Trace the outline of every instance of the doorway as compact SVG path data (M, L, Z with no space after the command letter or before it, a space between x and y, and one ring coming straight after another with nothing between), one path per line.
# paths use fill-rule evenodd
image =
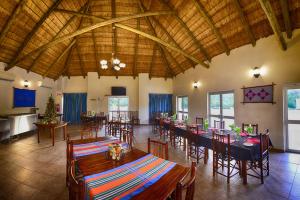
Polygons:
M296 152L300 153L300 85L296 85L294 86L290 86L285 89L284 94L285 97L284 102L284 124L286 135L286 140L287 150L289 151Z

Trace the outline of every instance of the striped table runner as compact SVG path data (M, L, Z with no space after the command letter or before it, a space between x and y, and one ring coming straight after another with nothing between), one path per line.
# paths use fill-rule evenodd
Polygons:
M99 141L90 143L80 144L73 145L73 154L74 158L78 158L79 157L103 152L108 151L108 145L112 143L117 143L121 144L124 148L128 148L128 144L126 143L124 143L117 139L108 139L110 140Z
M177 163L172 162L156 157L151 154L149 154L135 161L126 164L108 171L84 177L86 195L86 199L100 200L101 199L130 199L134 196L140 193L150 186L156 182L164 175L170 171Z

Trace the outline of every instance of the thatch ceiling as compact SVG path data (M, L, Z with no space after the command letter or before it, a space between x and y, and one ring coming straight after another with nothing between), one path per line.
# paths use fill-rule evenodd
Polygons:
M230 54L230 50L248 44L255 46L256 40L274 34L278 39L278 48L286 49L286 42L282 34L292 37L292 31L300 26L300 0L76 0L0 0L0 61L7 63L6 71L10 69L16 65L27 70L32 71L50 78L57 79L62 75L69 76L86 76L87 72L98 72L99 76L136 76L140 73L149 73L151 77L172 77L194 66L198 63L205 67L209 67L209 62L214 56L224 53ZM104 70L100 68L99 61L103 59L110 60L113 54L128 66L117 72L111 68Z

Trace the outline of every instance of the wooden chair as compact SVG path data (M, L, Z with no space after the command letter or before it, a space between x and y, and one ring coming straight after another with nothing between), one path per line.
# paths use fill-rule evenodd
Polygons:
M166 136L168 137L168 131L165 129L164 124L164 119L162 118L160 118L159 125L159 130L160 138L162 138L162 136L165 140Z
M83 181L81 176L76 176L75 171L75 162L76 161L72 160L68 169L68 173L70 178L69 189L68 187L69 193L69 200L80 200L84 199L84 181Z
M253 128L253 134L254 132L257 136L258 134L258 124L252 124L251 125ZM242 131L245 132L246 132L247 127L251 126L250 125L250 124L244 123L242 123Z
M213 132L212 144L213 152L213 177L217 174L219 174L226 177L227 179L227 183L229 183L231 178L237 174L241 174L240 173L239 165L240 167L239 161L236 161L231 155L231 153L230 134L226 134L226 135ZM224 172L224 168L226 169Z
M185 196L185 200L192 200L194 199L195 187L196 169L196 163L194 162L192 162L191 168L190 172L191 171L190 179L187 182L183 183L182 181L177 184L176 191L176 195L175 199L178 200L182 200L182 194L185 189L186 191Z
M214 128L220 129L224 129L225 127L225 121L222 121L214 120Z
M207 163L208 155L208 149L200 146L195 143L195 138L196 140L197 135L194 134L193 131L201 131L199 130L198 129L198 125L197 128L195 130L193 129L189 126L187 126L188 144L188 157L196 159L197 165L201 159L203 159L205 164Z
M124 126L121 130L120 137L120 141L121 141L125 142L129 144L129 148L132 149L132 147L134 139L133 125L132 122L130 123L126 123L125 128Z
M148 138L148 153L154 154L153 155L161 158L164 159L168 160L168 144L167 142L163 142L161 141L155 140Z
M260 144L259 142L260 147L260 151L259 156L250 162L248 164L247 173L248 171L247 175L257 178L261 179L261 184L264 184L264 176L269 176L270 169L269 156L270 143L268 142L270 141L269 134L269 130L267 129L264 134L259 134L259 136Z
M82 127L80 131L81 139L88 138L95 138L93 137L97 138L98 133L99 129L98 123L97 123L93 121L88 121L90 122L84 122L82 125ZM95 137L94 135L95 132Z
M205 120L201 117L196 117L195 121L197 125L198 124L201 125L199 124L203 125L204 121Z

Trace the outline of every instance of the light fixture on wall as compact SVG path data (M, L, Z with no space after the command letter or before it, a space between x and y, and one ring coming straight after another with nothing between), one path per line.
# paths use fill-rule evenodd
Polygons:
M31 85L30 84L28 80L26 80L23 82L23 86L27 88Z
M38 87L41 87L42 85L42 81L38 81L37 83Z
M261 69L259 67L255 67L252 69L252 73L255 78L259 78L261 75Z
M195 88L199 88L201 84L200 83L199 81L196 81L191 85Z

